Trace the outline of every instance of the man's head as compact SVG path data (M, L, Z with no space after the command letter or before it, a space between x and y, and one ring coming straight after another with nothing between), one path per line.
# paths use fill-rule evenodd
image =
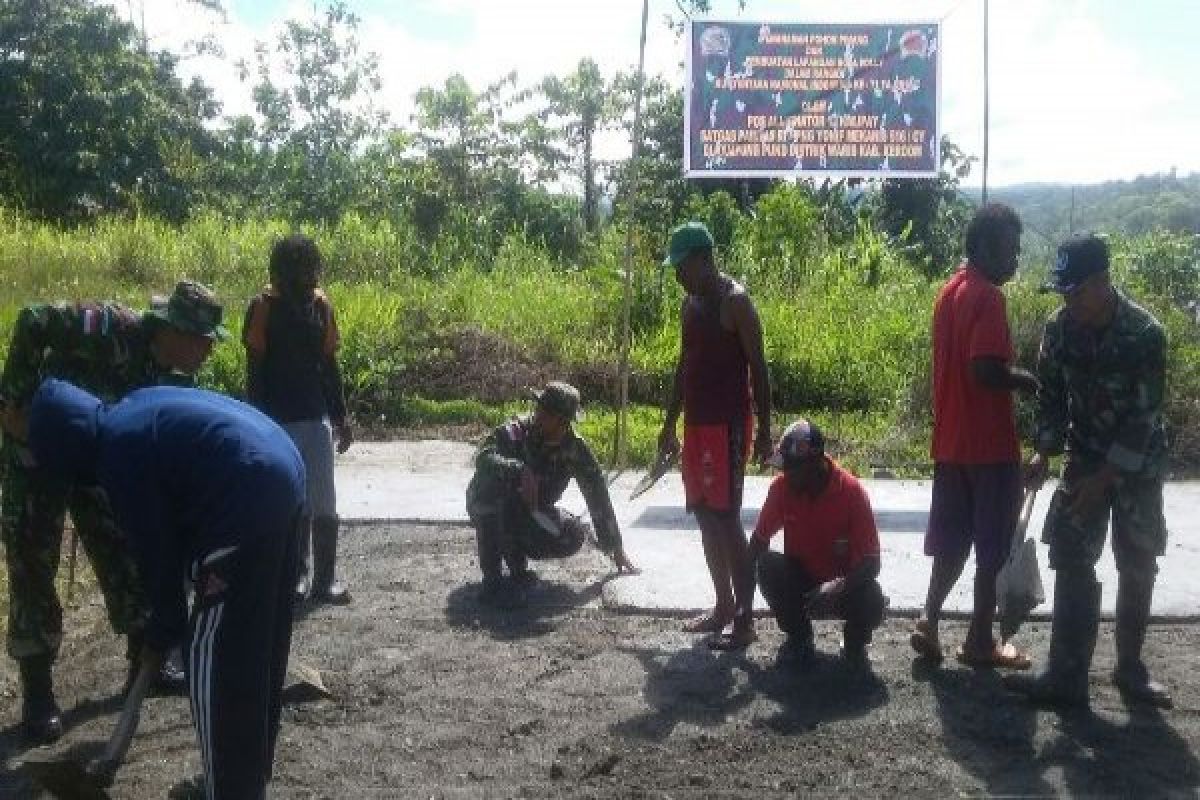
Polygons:
M48 379L42 383L32 398L29 413L28 443L37 467L58 478L80 483L95 483L99 448L98 417L102 408L101 402L91 394L67 382L55 379Z
M1043 291L1052 291L1062 295L1067 313L1078 323L1088 326L1100 326L1107 320L1111 307L1113 294L1109 272L1110 260L1109 248L1104 239L1089 233L1071 237L1058 248L1056 261L1051 270L1050 281L1042 286Z
M815 424L800 418L788 426L782 434L768 463L773 466L784 471L789 487L797 493L814 493L822 487L829 472L828 462L824 453L825 443L823 433Z
M222 322L223 309L212 290L196 282L185 280L179 282L171 296L165 303L155 302L145 316L145 320L151 324L151 346L153 354L162 366L190 375L198 371L211 352L215 341L228 337Z
M566 382L554 381L549 383L541 390L530 390L535 403L534 425L544 442L552 445L559 444L570 430L572 424L580 415L580 394L576 388Z
M279 240L273 245L270 257L269 269L272 285L282 295L301 298L309 296L319 284L324 267L322 256L315 242L310 238L301 234L292 234Z
M671 232L667 255L662 264L674 268L677 281L690 294L702 294L711 285L716 273L715 263L713 258L714 242L712 235L702 222L692 221L678 226Z
M965 237L965 251L969 263L984 274L994 284L1001 285L1009 280L1016 272L1020 252L1021 222L1015 211L1008 206L1000 203L989 203L978 210L968 225Z

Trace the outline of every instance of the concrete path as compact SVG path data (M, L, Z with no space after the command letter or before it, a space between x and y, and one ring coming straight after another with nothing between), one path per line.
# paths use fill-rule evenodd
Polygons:
M609 581L604 588L605 604L615 609L680 614L708 608L713 598L694 519L684 511L682 483L678 473L667 474L651 491L631 503L626 498L642 473L620 475L612 487L612 497L630 557L642 568L642 574ZM337 478L340 511L347 520L467 523L463 495L471 474L472 447L463 443L430 442L357 443L351 452L339 459ZM880 532L883 568L880 580L891 600L892 613L916 613L923 605L930 564L922 549L930 495L929 481L866 480ZM1157 617L1175 619L1200 617L1200 582L1194 582L1195 568L1200 568L1200 483L1174 483L1167 486L1165 508L1170 535L1167 554L1161 560L1153 612ZM748 529L752 527L769 485L770 476L747 477L743 518ZM1097 573L1104 585L1104 611L1111 615L1115 601L1116 573L1110 549L1101 560ZM965 613L970 607L970 576L974 565L970 565L947 602L947 611ZM1038 496L1028 533L1038 538L1052 493L1048 485ZM1052 603L1053 572L1048 569L1045 546L1038 546L1047 600L1034 616L1047 616ZM577 512L586 511L581 497L573 486L563 501L566 507Z

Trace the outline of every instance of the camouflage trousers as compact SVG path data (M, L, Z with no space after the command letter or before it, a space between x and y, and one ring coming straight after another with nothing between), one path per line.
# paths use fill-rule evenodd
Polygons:
M15 660L45 654L56 657L62 638L62 609L54 583L60 561L65 513L69 510L76 530L103 593L110 623L117 633L125 633L144 625L146 604L132 556L102 490L94 487L70 486L49 480L23 465L15 447L4 447L3 480L0 501L0 533L5 549L9 586L7 651Z
M539 521L518 500L506 503L502 513L492 513L471 517L476 531L481 571L486 578L500 575L501 559L508 564L511 571L523 570L526 559L538 560L567 558L579 552L585 542L594 536L591 526L581 517L553 506L541 509Z
M1118 572L1152 582L1157 569L1156 558L1165 552L1167 532L1163 510L1163 477L1159 470L1123 479L1111 489L1103 501L1083 514L1072 513L1069 508L1075 487L1080 480L1093 474L1103 466L1101 462L1068 457L1061 482L1052 499L1041 538L1049 547L1050 567L1056 570L1092 572L1102 553L1111 518L1113 551Z

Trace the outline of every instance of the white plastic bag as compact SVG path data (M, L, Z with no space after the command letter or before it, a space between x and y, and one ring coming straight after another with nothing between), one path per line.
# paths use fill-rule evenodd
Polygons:
M998 608L1003 634L1007 637L1013 635L1030 612L1045 600L1045 594L1038 564L1035 540L1025 536L1032 510L1036 492L1028 491L1022 512L1008 557L997 575L996 583Z

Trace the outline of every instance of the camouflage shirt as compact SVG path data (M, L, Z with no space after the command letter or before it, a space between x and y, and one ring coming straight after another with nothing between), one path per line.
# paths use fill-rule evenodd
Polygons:
M107 402L113 402L134 389L164 383L191 385L192 379L160 366L150 353L149 336L142 316L122 305L93 302L26 306L18 314L0 381L0 400L17 405L26 405L43 378L56 377L73 382Z
M621 535L612 506L603 472L586 442L571 430L557 447L545 444L533 428L532 415L508 421L496 429L480 444L475 461L476 470L467 489L467 510L473 519L498 512L506 498L518 492L521 472L526 465L537 475L539 483L539 503L546 508L560 501L571 479L575 479L585 500L602 550L609 554L621 545Z
M1074 456L1096 461L1106 461L1125 473L1145 473L1161 468L1165 455L1165 435L1162 411L1165 379L1166 340L1164 330L1155 318L1118 291L1115 315L1107 329L1094 330L1074 322L1063 308L1051 316L1044 329L1036 370L1041 386L1038 396L1037 450L1051 454L1067 452Z

